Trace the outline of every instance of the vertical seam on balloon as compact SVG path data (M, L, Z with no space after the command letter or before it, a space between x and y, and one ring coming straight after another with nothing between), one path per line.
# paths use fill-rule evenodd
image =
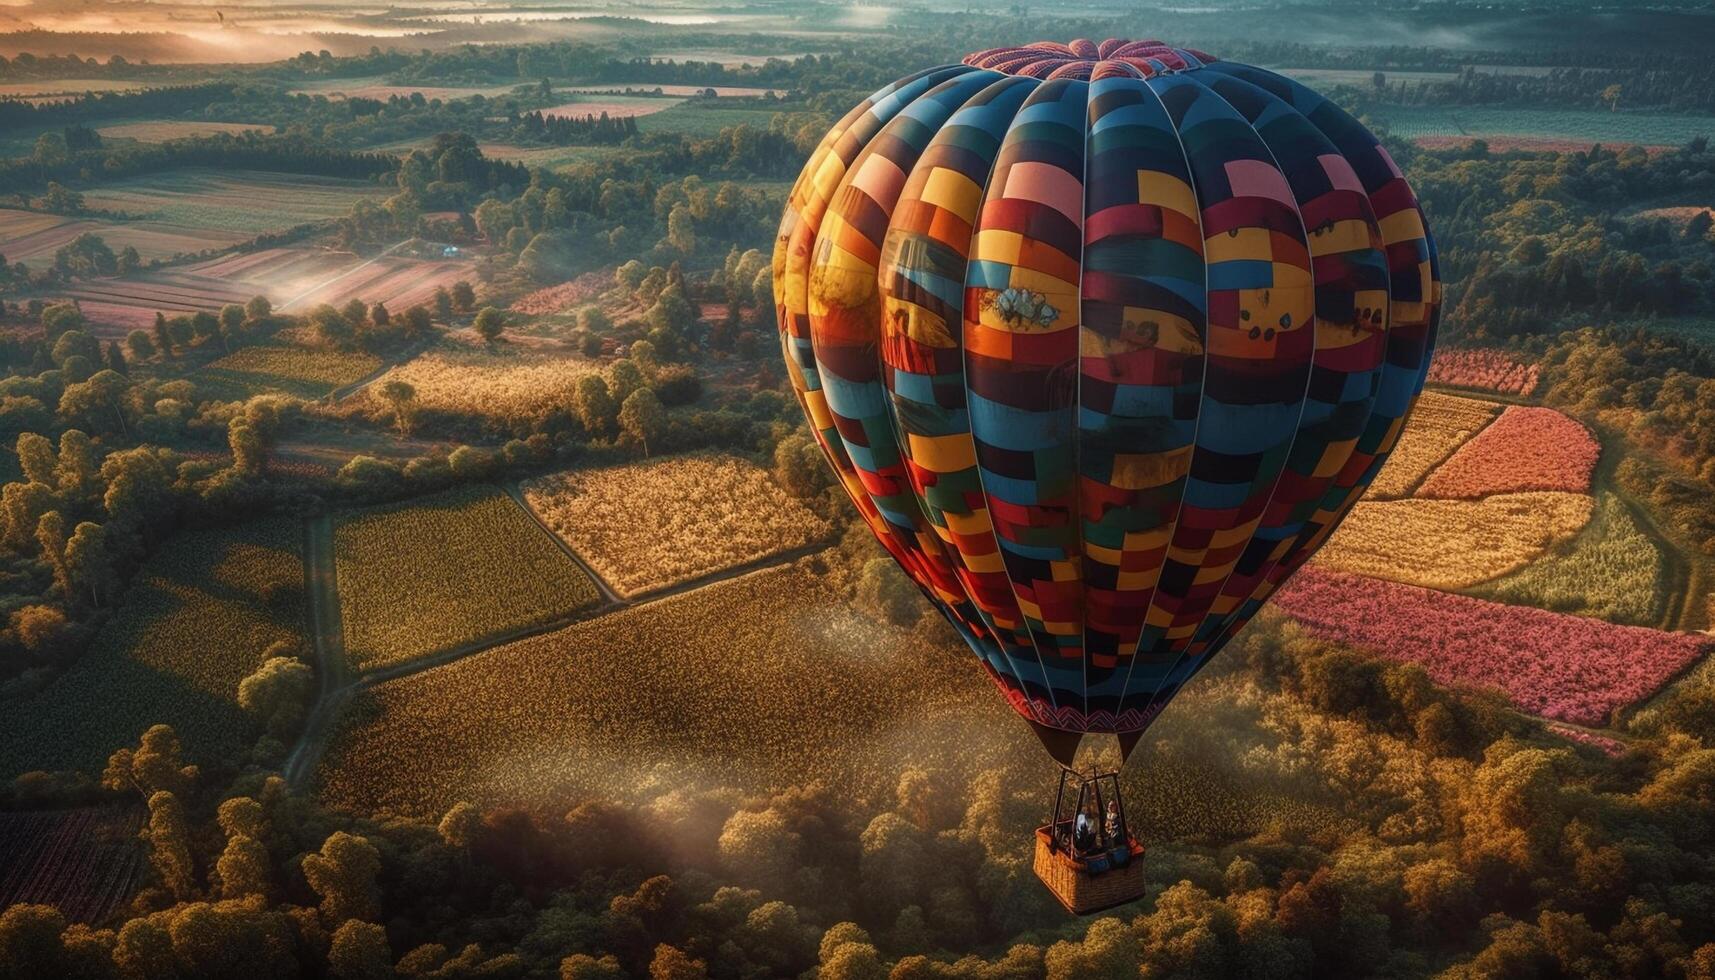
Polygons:
M1168 529L1162 557L1139 630L1139 637L1134 646L1116 709L1116 729L1131 697L1129 689L1141 651L1142 636L1148 628L1148 615L1153 609L1160 590L1160 581L1171 555L1172 545L1184 507L1196 454L1197 436L1201 427L1203 389L1207 382L1210 332L1208 308L1208 275L1207 240L1203 230L1203 205L1196 175L1179 129L1179 125L1155 88L1152 79L1141 79L1141 86L1160 106L1168 126L1179 146L1194 199L1199 239L1199 255L1204 273L1204 305L1201 318L1202 376L1198 391L1198 410L1194 421L1180 499ZM1146 706L1154 701L1152 692Z
M1245 548L1250 546L1285 475L1292 451L1301 435L1305 409L1315 372L1316 334L1317 318L1314 311L1315 291L1316 284L1314 258L1311 254L1308 231L1303 222L1302 205L1276 155L1253 121L1245 117L1244 113L1213 88L1187 75L1187 82L1198 86L1230 107L1239 118L1244 120L1287 184L1288 191L1293 197L1293 213L1298 220L1305 244L1311 288L1312 314L1306 327L1310 330L1311 351L1307 362L1304 392L1300 396L1298 417L1291 436L1287 441L1281 472L1276 476L1258 516L1258 527L1252 531L1252 538L1246 540ZM1195 643L1196 635L1194 631L1186 648L1178 655L1165 676L1167 682L1145 706L1146 711L1154 705L1156 699L1165 691L1170 699L1174 691L1169 690L1173 677ZM1199 631L1206 622L1243 557L1243 548L1221 585L1215 592L1198 626ZM1206 661L1219 651L1212 646L1202 657Z
M1005 564L1005 550L993 518L993 509L988 504L989 493L983 478L983 468L979 459L976 466L978 482L985 499L985 507L990 513L990 530L1008 587L1020 609L1020 619L1023 631L1030 641L1056 721L1059 713L1058 700L1034 631L1031 627L1018 596L1017 585ZM988 177L984 182L984 191L972 232L972 246L966 264L965 292L968 296L969 270L974 258L976 239L982 227L982 210L987 203L994 175L1019 112L1023 110L1045 83L1031 78L1034 83L1001 134L994 158L990 163ZM964 366L967 407L970 401L969 381L970 377L969 347L964 335L964 310L961 308L960 341L961 360ZM974 419L972 415L971 435L974 459L976 442Z
M1080 199L1078 230L1077 296L1075 308L1078 321L1075 331L1072 363L1074 386L1071 420L1072 436L1071 509L1068 516L1076 547L1075 558L1078 575L1079 626L1083 683L1082 700L1086 729L1090 718L1089 695L1090 691L1089 670L1090 664L1087 589L1082 501L1082 379L1082 344L1085 327L1082 305L1086 243L1090 142L1093 128L1090 116L1094 81L1087 80L1083 82L1085 90L1085 105L1082 113Z

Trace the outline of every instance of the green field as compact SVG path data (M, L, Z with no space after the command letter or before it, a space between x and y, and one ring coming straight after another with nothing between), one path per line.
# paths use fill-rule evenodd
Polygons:
M360 198L385 196L390 189L356 180L250 171L231 173L205 169L188 168L113 181L84 192L87 208L116 212L141 221L184 228L217 229L224 233L258 234L307 222L342 217Z
M1585 615L1623 624L1655 625L1662 617L1663 557L1654 541L1638 524L1625 503L1613 494L1602 495L1590 524L1564 548L1548 554L1515 573L1467 591L1473 594L1499 601Z
M1697 136L1715 135L1715 116L1580 109L1416 106L1379 106L1372 110L1371 118L1385 127L1392 136L1409 139L1433 136L1501 137L1681 146Z
M547 623L595 605L600 597L593 583L510 497L494 488L467 487L433 497L374 508L341 518L335 530L335 561L347 656L358 671L407 662L511 631Z
M338 388L354 383L383 366L381 359L368 353L312 350L288 347L257 346L242 348L200 369L190 377L201 395L222 400L240 400L259 393L274 392L306 399L322 398Z
M682 133L697 137L707 137L717 135L721 129L746 124L759 129L766 129L774 115L782 111L781 106L747 102L725 105L701 101L687 102L666 110L637 118L638 131L649 133Z
M145 729L160 722L177 728L190 758L210 762L241 758L261 732L235 700L240 681L254 671L270 644L303 641L304 584L299 525L293 520L271 520L232 529L188 532L172 539L146 564L89 650L39 694L7 707L6 724L0 727L0 779L37 769L100 771L112 750L135 742Z

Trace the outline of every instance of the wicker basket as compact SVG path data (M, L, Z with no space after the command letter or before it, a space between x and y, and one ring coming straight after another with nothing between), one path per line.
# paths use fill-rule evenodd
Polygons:
M1047 825L1037 829L1033 868L1036 874L1067 910L1079 916L1101 911L1139 899L1146 893L1146 882L1142 860L1143 848L1133 839L1128 838L1129 854L1125 865L1092 871L1091 862L1073 857L1055 848Z

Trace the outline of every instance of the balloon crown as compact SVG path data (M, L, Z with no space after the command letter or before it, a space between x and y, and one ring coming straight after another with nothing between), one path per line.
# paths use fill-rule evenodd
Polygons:
M1097 80L1112 77L1147 78L1197 69L1216 58L1195 49L1176 48L1158 40L1130 40L1110 38L1098 43L1083 38L1070 42L1038 41L1024 46L992 48L970 54L963 60L965 64L1011 75L1045 79Z

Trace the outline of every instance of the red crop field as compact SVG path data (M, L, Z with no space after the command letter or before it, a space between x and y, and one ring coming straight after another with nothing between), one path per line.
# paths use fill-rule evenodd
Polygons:
M1587 492L1600 451L1597 440L1582 424L1551 408L1511 406L1501 416L1458 449L1449 460L1430 474L1418 491L1418 496L1431 498L1474 499L1496 494L1535 491Z
M51 298L77 299L98 337L120 337L133 329L149 329L157 311L170 316L204 310L214 311L229 303L243 303L255 295L265 295L278 309L302 313L322 303L342 304L353 297L399 309L431 301L436 288L474 277L473 263L461 260L425 260L395 256L366 259L348 252L309 248L278 248L228 255L194 265L140 274L132 277L82 280Z
M1440 350L1434 354L1427 377L1430 383L1480 389L1520 395L1530 395L1537 387L1540 373L1539 365L1519 361L1504 351L1482 348Z
M605 115L611 118L620 118L650 115L673 107L681 103L683 99L668 97L634 97L607 95L595 97L541 110L544 118L580 118Z
M1705 652L1711 640L1708 636L1664 632L1528 607L1505 605L1467 596L1307 567L1273 597L1276 605L1319 637L1374 650L1382 656L1419 663L1437 683L1502 690L1521 710L1543 717L1592 726L1607 725L1614 711L1648 696Z
M72 921L100 922L131 895L141 871L143 851L136 837L145 813L140 807L101 807L0 814L0 910L15 903L53 904Z

